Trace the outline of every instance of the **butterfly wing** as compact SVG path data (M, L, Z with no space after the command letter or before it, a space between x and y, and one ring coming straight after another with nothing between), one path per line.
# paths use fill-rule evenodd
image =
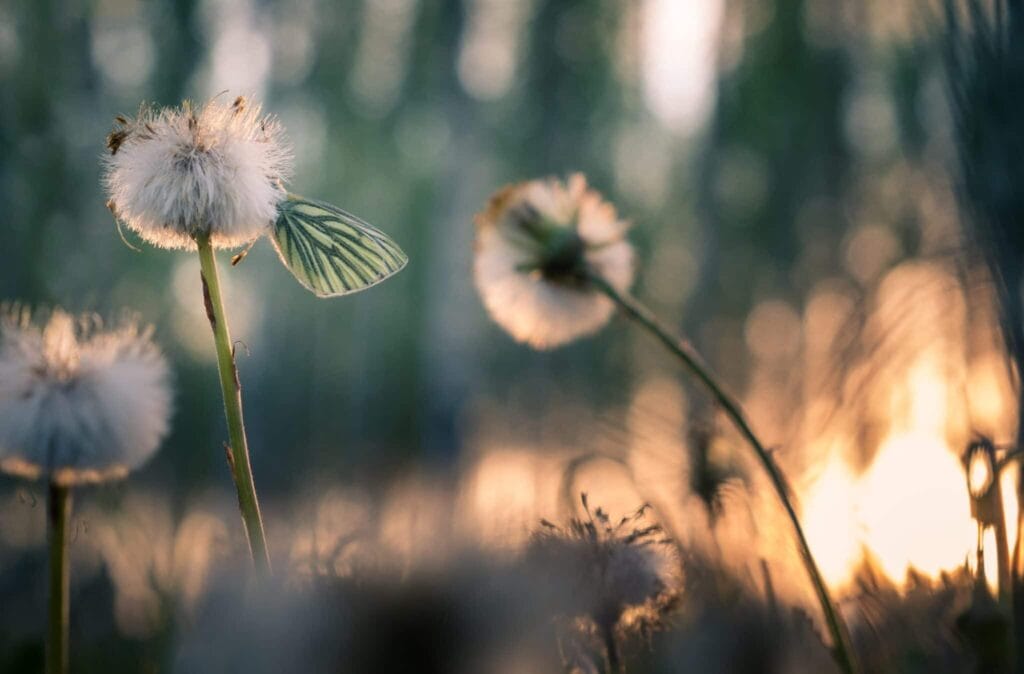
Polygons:
M395 242L382 232L360 219L328 203L290 195L278 207L278 217L273 227L272 240L281 260L301 284L320 297L340 296L359 291L379 283L401 270L409 259Z

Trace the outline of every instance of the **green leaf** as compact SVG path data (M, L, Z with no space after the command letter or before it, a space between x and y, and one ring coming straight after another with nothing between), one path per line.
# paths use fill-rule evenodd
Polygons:
M382 232L358 218L328 203L289 195L278 206L278 217L274 225L272 239L281 260L301 284L320 297L340 296L359 291L381 282L399 271L406 265L408 258L395 242Z

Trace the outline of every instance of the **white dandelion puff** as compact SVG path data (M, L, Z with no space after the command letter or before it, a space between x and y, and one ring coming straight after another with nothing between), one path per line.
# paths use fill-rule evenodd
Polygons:
M168 364L151 338L151 330L128 320L106 331L95 317L76 318L58 309L51 312L42 328L32 322L28 310L5 308L0 315L0 470L27 478L47 477L51 482L65 486L122 478L150 458L168 432L171 401Z
M561 527L544 520L542 529L534 534L527 551L528 559L557 585L569 590L565 609L567 613L588 617L603 628L610 629L618 625L630 609L635 609L653 602L669 590L674 581L671 554L660 526L642 524L646 506L613 524L601 507L591 512L585 494L581 496L586 518L572 519L567 526Z
M274 117L262 115L260 107L240 97L230 104L213 99L197 109L187 102L179 108L154 109L144 106L133 120L119 115L115 128L108 137L105 181L110 207L116 217L150 243L162 248L194 248L196 237L208 237L215 249L241 246L268 232L277 215L277 206L287 195L283 184L291 175L292 155L281 125Z
M618 291L627 291L633 281L633 249L625 237L629 224L619 219L613 205L603 200L598 192L588 188L584 175L574 173L566 183L556 179L536 180L507 186L493 196L485 210L476 217L475 284L491 317L517 340L539 349L554 348L603 328L616 308L612 301L589 282L587 274L597 274Z

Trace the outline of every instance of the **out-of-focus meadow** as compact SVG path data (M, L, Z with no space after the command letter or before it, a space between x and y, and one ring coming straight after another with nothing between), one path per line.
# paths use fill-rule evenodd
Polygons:
M473 216L501 183L579 170L630 220L638 258L636 294L689 336L738 398L790 477L813 552L842 604L863 592L863 577L910 592L974 562L977 537L960 454L977 433L1004 444L1016 441L1016 404L989 289L966 260L950 171L954 150L935 34L939 15L928 3L825 0L302 0L16 1L0 5L0 298L112 314L127 306L151 323L172 364L176 390L172 433L155 458L124 484L80 491L73 526L72 660L75 671L194 671L178 620L203 625L202 598L224 589L215 569L245 546L223 450L225 430L195 255L159 253L127 233L125 245L105 204L99 158L114 115L135 112L142 99L166 106L227 92L251 95L282 120L296 151L296 187L359 214L400 241L411 262L394 280L348 298L321 301L297 286L263 240L240 265L222 270L244 393L253 468L278 569L346 573L367 554L403 568L452 568L466 548L498 554L520 549L543 517L556 522L578 514L579 492L617 518L648 502L670 536L756 589L769 584L780 599L818 615L782 512L747 449L655 343L617 319L598 335L546 353L519 346L490 321L472 286ZM41 662L45 588L45 489L5 478L0 485L0 670L29 671ZM725 487L707 491L692 457L702 442ZM636 671L678 671L643 654ZM1014 476L1007 470L1006 507L1016 514Z

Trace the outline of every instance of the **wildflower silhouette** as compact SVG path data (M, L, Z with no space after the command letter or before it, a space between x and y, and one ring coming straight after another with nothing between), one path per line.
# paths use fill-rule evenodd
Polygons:
M303 285L319 296L343 295L370 287L399 271L408 260L399 247L384 234L359 219L327 203L304 199L286 191L284 184L291 175L292 153L279 122L241 96L229 104L213 99L197 109L187 101L180 108L156 109L143 107L135 118L117 116L114 130L108 135L105 183L110 198L107 204L117 220L157 247L197 250L200 258L205 307L215 338L219 373L229 435L228 456L252 558L259 569L270 570L270 559L251 468L243 417L240 386L215 257L215 250L250 245L266 234L272 241L282 262ZM234 257L233 264L243 259L249 248Z
M75 317L55 308L41 327L32 323L28 310L6 307L0 314L0 470L23 478L48 480L49 596L46 672L56 674L68 670L69 564L68 544L72 489L83 484L94 484L122 478L150 459L168 432L171 403L167 363L151 339L151 331L128 321L106 331L95 317Z
M751 447L764 468L792 524L799 551L831 634L836 662L845 673L857 671L846 625L831 597L812 554L795 510L787 481L768 448L756 436L737 401L724 390L694 347L660 322L652 312L629 293L632 278L631 249L625 238L627 226L617 219L614 208L586 186L584 177L575 173L565 185L555 179L535 180L508 186L497 192L476 220L475 278L477 287L492 318L518 340L539 348L555 347L602 328L616 308L660 341L703 385Z
M642 519L647 509L643 507L613 524L611 518L600 507L591 512L586 493L580 496L586 518L572 519L564 528L542 519L542 529L534 533L526 555L559 589L563 588L567 599L565 610L572 617L581 616L592 622L605 647L608 671L617 674L622 670L618 633L625 630L625 615L629 609L649 608L670 586L667 542L659 525L644 525Z

